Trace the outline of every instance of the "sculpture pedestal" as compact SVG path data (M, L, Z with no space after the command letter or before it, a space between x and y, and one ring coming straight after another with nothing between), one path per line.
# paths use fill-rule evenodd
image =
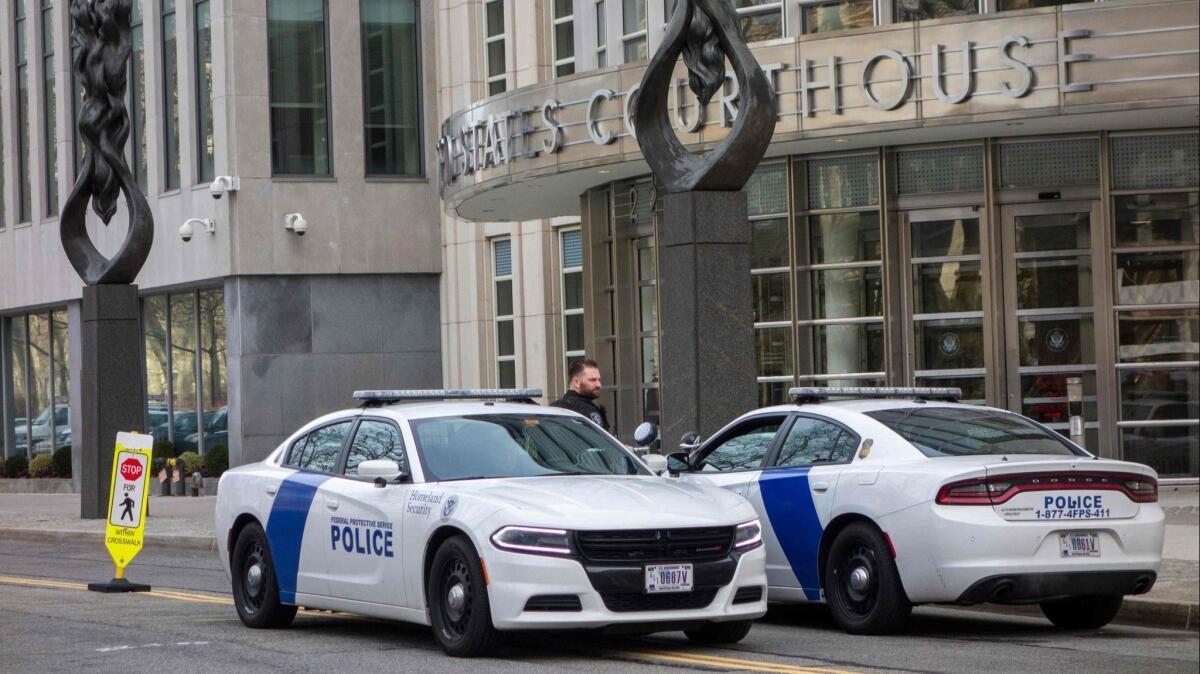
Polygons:
M84 286L82 298L81 390L82 436L74 440L80 455L81 519L102 519L107 517L113 454L117 432L143 429L144 424L143 375L138 287L129 283Z
M681 435L693 430L706 438L734 417L754 408L757 402L756 368L749 249L749 229L745 194L741 192L694 191L666 195L664 203L665 221L661 229L660 377L662 389L662 436L667 451L673 451Z

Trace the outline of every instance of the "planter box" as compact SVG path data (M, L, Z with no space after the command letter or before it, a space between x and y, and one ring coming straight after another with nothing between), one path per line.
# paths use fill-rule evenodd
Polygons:
M72 480L68 478L0 478L0 493L43 494L70 494L75 493L72 486Z

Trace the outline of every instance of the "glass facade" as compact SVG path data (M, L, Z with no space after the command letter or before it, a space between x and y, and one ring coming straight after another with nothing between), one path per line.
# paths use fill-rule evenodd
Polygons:
M228 446L228 375L226 367L226 344L224 297L222 289L201 289L146 297L142 299L143 344L146 367L146 429L157 442L171 442L177 452L194 451L203 454L218 446Z
M271 0L267 4L272 168L274 175L331 175L326 27L326 8L324 0Z
M1065 435L1069 432L1067 380L1078 376L1083 382L1084 444L1096 454L1148 463L1165 476L1200 475L1200 168L1200 136L1191 130L991 141L764 160L746 187L759 403L781 403L794 385L940 385L961 387L964 401L1018 411ZM606 228L584 222L585 250L597 251L583 270L598 291L584 304L597 326L585 340L612 363L613 409L627 411L617 432L627 435L647 412L620 400L641 389L648 368L636 359L658 350L639 318L648 312L644 292L658 277L621 271L640 267L619 252L626 246L652 260L660 203L649 181L630 181L591 190L586 217L605 217ZM1068 185L1071 198L1039 199ZM607 358L603 346L611 343L616 353Z
M36 454L51 452L71 445L69 390L70 386L69 339L66 309L53 310L7 317L3 323L7 338L8 350L5 356L4 416L3 453L5 457L20 454L31 458Z
M422 174L418 14L415 0L397 2L385 0L360 0L361 15L365 161L366 175L418 176Z

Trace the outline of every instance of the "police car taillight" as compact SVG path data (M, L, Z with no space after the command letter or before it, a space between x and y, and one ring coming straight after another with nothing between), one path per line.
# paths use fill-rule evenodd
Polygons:
M999 505L1024 492L1095 490L1123 492L1131 501L1138 503L1152 503L1158 500L1157 479L1142 475L1086 471L1064 473L1032 473L998 476L991 478L977 478L949 483L939 489L935 502L941 505Z

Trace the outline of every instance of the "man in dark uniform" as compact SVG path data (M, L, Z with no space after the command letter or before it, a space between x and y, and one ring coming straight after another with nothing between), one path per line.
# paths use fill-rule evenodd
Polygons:
M568 374L569 382L569 389L563 397L551 404L553 406L574 411L588 418L606 431L610 430L604 408L594 401L599 397L602 386L601 376L596 362L592 360L576 360L571 363Z

